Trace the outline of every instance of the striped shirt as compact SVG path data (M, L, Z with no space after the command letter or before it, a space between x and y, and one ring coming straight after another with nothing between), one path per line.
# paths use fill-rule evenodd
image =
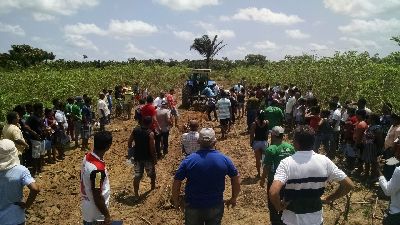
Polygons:
M229 99L225 98L221 98L221 99L217 101L216 106L218 110L218 118L219 120L224 119L230 119L231 113L230 114L231 101Z
M323 222L322 211L322 203L320 199L324 192L327 181L340 181L346 178L346 174L335 165L330 159L323 155L318 154L313 151L298 151L293 155L282 160L277 169L274 179L286 184L284 191L284 200L289 203L287 209L283 211L282 218L283 222L288 225L319 225Z
M199 150L200 148L200 146L198 142L199 136L199 132L195 131L191 131L182 135L182 145L185 152L188 155Z

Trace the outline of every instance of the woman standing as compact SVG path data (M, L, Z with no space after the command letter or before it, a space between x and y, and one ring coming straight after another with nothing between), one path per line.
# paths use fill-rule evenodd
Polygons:
M269 122L266 120L264 120L262 114L260 113L253 124L252 124L250 132L250 145L253 149L256 161L257 177L258 179L260 176L260 170L261 166L262 154L264 151L267 146L268 148L268 131L269 133L268 124Z

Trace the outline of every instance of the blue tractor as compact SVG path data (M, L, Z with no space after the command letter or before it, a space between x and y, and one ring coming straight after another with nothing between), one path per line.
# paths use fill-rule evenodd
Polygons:
M186 107L190 107L195 101L200 102L204 101L206 100L206 96L202 95L201 93L206 87L210 87L212 89L214 84L216 84L216 82L212 80L210 80L210 77L211 69L193 69L189 75L184 87L183 86L182 93L182 106Z

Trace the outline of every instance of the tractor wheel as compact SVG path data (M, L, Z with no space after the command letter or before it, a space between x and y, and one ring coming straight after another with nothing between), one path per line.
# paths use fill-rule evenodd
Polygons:
M191 105L190 97L191 95L191 91L189 86L187 85L185 85L182 90L182 106L186 108L190 107Z

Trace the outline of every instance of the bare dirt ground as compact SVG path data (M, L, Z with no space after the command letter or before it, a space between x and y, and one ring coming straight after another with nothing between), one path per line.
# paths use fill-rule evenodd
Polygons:
M179 128L173 127L170 138L170 153L157 164L157 189L150 192L150 180L145 176L140 187L141 200L136 203L132 201L133 191L133 175L132 166L127 163L125 156L127 152L127 141L131 131L136 124L133 120L127 121L115 119L107 129L113 132L113 144L110 151L106 153L105 159L109 173L112 193L110 209L113 219L123 220L125 224L166 224L170 225L183 224L183 214L173 209L170 204L171 188L174 173L183 157L181 153L180 140L183 125L190 119L195 118L201 121L201 127L215 127L218 138L220 134L217 122L207 122L203 113L193 111L180 110ZM65 160L55 165L46 166L43 175L36 179L42 190L33 207L29 210L27 224L81 224L79 177L81 163L84 153L78 149L68 151ZM241 186L242 190L239 198L237 208L226 210L223 219L223 224L269 224L268 210L266 204L266 190L260 187L255 176L256 172L253 154L248 143L248 136L244 134L245 128L245 119L240 119L226 140L222 140L217 143L217 148L231 158L240 172L242 181ZM339 200L332 206L324 206L324 224L330 225L335 224L381 224L381 219L388 203L383 197L378 187L366 187L356 180L357 186L353 192L350 202L347 221L343 218L346 202L345 198ZM225 198L230 197L230 183L227 179ZM333 191L334 186L329 186L326 192Z

